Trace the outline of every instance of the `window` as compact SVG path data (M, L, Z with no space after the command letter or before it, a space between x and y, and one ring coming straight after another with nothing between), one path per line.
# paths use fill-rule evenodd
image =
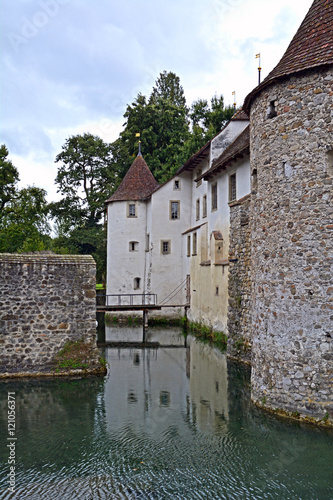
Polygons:
M180 202L178 201L171 201L170 204L170 218L174 220L180 218Z
M191 252L191 237L189 234L187 237L187 256L190 256Z
M193 234L192 251L192 255L197 255L197 234L196 232L194 233Z
M236 175L235 173L231 175L229 177L229 202L236 200Z
M178 180L174 180L174 190L180 190L180 180L176 179Z
M215 288L215 295L218 296L219 294L219 288L217 285Z
M171 244L170 240L162 240L161 243L161 253L164 255L170 254L171 252Z
M202 175L202 169L198 169L198 171L196 173L196 178ZM197 182L196 187L199 187L202 183L202 179L201 179Z
M140 289L141 282L141 278L137 277L135 277L134 280L134 288L135 290Z
M129 251L138 251L138 242L134 241L130 241L132 242L129 242Z
M200 199L197 199L196 202L196 220L199 220L200 218Z
M211 207L212 211L217 210L217 183L216 183L211 186Z
M275 101L273 100L271 100L267 112L267 118L272 118L277 116L276 106L275 105Z
M146 251L148 252L150 248L150 234L146 234Z
M203 197L203 201L202 216L203 218L207 217L207 195L204 195Z
M255 167L252 172L252 190L256 191L258 183L257 176L257 170Z
M135 204L129 203L128 206L128 217L136 217L136 208Z

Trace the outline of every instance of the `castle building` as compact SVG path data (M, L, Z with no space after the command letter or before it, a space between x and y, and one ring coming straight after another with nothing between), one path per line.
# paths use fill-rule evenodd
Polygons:
M158 293L158 303L184 304L190 299L189 319L228 333L228 355L251 362L252 399L255 403L270 409L333 423L332 270L332 254L333 94L333 0L315 0L281 60L265 80L246 97L243 107L217 135L181 166L174 177L159 187L141 155L137 157L117 191L108 201L108 248L107 293ZM181 308L171 310L179 316Z
M252 192L251 201L251 231L252 253L251 273L252 289L252 399L271 408L280 408L301 414L333 419L332 292L332 267L333 249L332 240L333 106L333 2L329 0L315 0L304 20L279 63L261 84L247 96L243 107L250 115L251 128L250 145Z

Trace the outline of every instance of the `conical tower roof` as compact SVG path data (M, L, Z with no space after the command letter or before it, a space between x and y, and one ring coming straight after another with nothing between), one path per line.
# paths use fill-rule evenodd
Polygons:
M115 193L105 202L107 203L117 201L136 201L144 199L151 195L159 185L147 165L141 154L138 154Z
M248 112L252 100L260 90L279 79L293 74L321 66L333 64L333 0L314 0L306 16L279 63L269 74L262 83L258 86L246 97L243 108Z

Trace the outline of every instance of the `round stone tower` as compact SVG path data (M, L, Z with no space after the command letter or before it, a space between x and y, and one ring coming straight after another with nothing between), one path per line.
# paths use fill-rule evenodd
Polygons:
M315 0L302 24L279 63L262 83L247 96L243 108L250 114L251 132L250 143L252 192L251 199L253 334L252 398L259 405L328 423L333 423L332 354L333 295L332 250L333 209L332 200L333 144L333 0Z

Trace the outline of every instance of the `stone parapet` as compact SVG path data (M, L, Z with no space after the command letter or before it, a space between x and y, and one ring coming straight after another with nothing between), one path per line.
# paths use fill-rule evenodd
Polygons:
M93 258L89 256L42 254L0 254L0 373L39 372L45 370L50 366L55 355L67 341L76 341L81 339L96 346L96 267Z

